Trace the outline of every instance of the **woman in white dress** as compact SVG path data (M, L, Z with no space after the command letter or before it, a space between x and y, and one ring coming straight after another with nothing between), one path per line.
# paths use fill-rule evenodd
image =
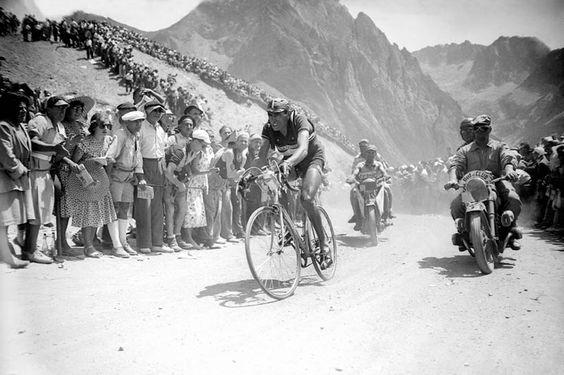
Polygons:
M187 210L184 222L183 227L187 229L187 242L191 244L197 249L201 248L192 237L192 229L207 226L205 207L203 197L208 190L208 184L207 175L211 170L209 169L211 161L213 157L213 152L209 146L210 142L209 136L207 132L201 129L196 129L192 134L192 140L190 143L190 156L191 176L187 183Z

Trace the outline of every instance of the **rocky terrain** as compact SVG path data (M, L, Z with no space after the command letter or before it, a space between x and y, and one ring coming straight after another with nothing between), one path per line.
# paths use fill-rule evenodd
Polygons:
M184 53L204 58L233 74L249 81L274 87L283 94L305 104L317 113L323 121L343 131L354 141L364 137L371 138L384 154L393 162L422 159L444 153L447 146L455 142L457 121L462 115L458 104L422 72L416 59L405 49L401 50L389 41L366 14L361 13L355 18L336 0L321 0L302 2L287 0L248 0L234 1L217 0L203 2L185 17L169 28L147 34L150 38L160 41Z
M495 134L515 144L521 140L537 141L539 137L564 131L562 120L562 86L564 82L562 75L562 50L551 51L547 46L536 38L526 37L501 37L488 46L477 45L469 42L428 47L414 52L423 70L431 76L441 88L453 96L461 106L464 113L468 115L475 115L479 113L491 113L496 125L494 129Z

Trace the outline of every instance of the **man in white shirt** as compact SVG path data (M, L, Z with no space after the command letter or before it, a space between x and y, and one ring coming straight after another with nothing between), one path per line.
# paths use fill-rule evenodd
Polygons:
M164 190L166 178L165 173L165 149L168 138L164 129L160 126L159 121L165 113L165 107L157 100L148 102L144 106L146 117L141 126L140 135L140 149L143 160L143 171L146 182L153 190L154 194L152 199L145 199L139 198L139 191L137 191L135 202L135 217L137 224L137 244L140 252L144 254L152 253L173 252L169 247L163 244L164 209L163 208Z

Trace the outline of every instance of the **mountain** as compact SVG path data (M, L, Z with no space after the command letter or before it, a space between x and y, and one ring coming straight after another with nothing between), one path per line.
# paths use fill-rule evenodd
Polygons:
M505 111L513 114L507 121L513 123L516 128L521 129L522 139L531 142L536 142L540 136L555 134L559 135L564 134L564 48L552 51L543 58L532 73L511 93L499 100ZM523 98L532 98L531 103L523 105Z
M44 19L44 16L37 6L34 0L0 0L0 7L15 14L21 20L26 14L34 15L38 19Z
M496 135L517 142L522 138L531 140L544 134L543 118L553 111L540 115L543 110L536 106L536 122L529 115L533 107L541 104L536 102L544 97L545 103L542 108L553 107L557 101L552 83L543 86L536 83L540 78L531 78L530 83L525 83L535 74L539 76L543 75L545 81L557 79L540 67L551 53L548 47L536 38L528 37L501 37L488 46L475 45L467 41L461 44L452 44L429 47L414 52L423 70L433 78L441 88L450 94L460 105L464 113L471 116L481 113L491 113L496 124L494 131Z
M475 58L471 69L464 83L466 86L475 91L486 88L491 85L500 86L506 83L510 83L521 84L539 63L550 51L548 47L536 38L526 37L500 37L489 46L478 53Z
M457 143L456 124L462 115L457 103L422 72L417 60L411 53L392 44L365 13L359 13L355 19L338 0L313 0L305 2L294 0L212 0L203 2L185 17L169 28L147 34L149 37L187 54L203 58L239 77L263 87L272 87L288 97L302 103L319 115L322 121L342 131L354 141L369 137L388 159L395 162L428 158L444 153L446 147Z
M434 46L426 47L413 53L421 63L429 66L436 67L443 65L455 65L464 64L475 59L478 54L484 51L487 47L482 45L474 44L467 40L460 44L454 43Z

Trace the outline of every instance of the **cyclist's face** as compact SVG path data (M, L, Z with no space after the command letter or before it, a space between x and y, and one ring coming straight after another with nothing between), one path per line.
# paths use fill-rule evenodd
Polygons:
M269 122L274 130L276 131L280 131L284 128L286 127L289 117L286 111L282 112L268 112L268 116Z

